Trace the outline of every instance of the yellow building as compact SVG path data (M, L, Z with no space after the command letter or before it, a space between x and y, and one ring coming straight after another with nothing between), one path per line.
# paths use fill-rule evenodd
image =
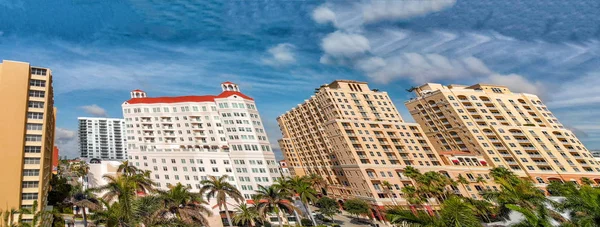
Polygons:
M401 196L401 188L414 183L403 174L405 166L413 166L422 172L436 171L455 179L461 174L472 182L464 188L454 188L456 192L472 197L479 197L478 191L496 186L489 184L485 186L475 183L478 176L489 180L489 168L482 156L460 153L450 153L438 154L417 123L405 123L387 93L375 89L371 90L367 83L347 80L336 80L329 84L319 87L309 99L288 111L277 119L283 136L279 143L292 175L299 176L314 174L322 175L328 186L326 192L336 198L348 198L357 197L369 201L375 206L394 205L392 204L407 205L407 200ZM393 186L389 193L383 186L385 180ZM458 158L464 161L458 163Z
M2 168L2 177L0 177L0 209L5 210L25 208L30 210L36 200L40 211L45 208L50 179L52 171L52 159L55 125L55 112L53 100L52 77L50 69L29 66L29 63L9 61L4 60L0 65L0 97L2 97L2 105L4 109L0 114L0 168ZM23 222L32 222L33 215L22 215Z
M508 168L523 177L529 177L542 187L549 181L559 180L580 182L582 177L587 177L600 183L600 166L583 144L578 140L574 133L564 127L536 95L511 92L507 87L495 85L479 84L470 86L456 85L444 86L440 84L429 83L414 89L417 97L405 103L412 116L424 129L427 136L432 142L435 149L441 152L463 152L468 154L484 156L486 160L491 166Z

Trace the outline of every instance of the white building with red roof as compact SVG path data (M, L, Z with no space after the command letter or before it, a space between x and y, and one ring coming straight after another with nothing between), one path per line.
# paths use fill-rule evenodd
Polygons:
M230 175L229 181L236 185L246 199L250 199L258 185L269 185L280 176L278 164L273 153L254 100L240 92L238 85L230 82L221 83L222 92L218 95L163 97L148 97L144 91L138 90L131 91L131 99L122 104L126 127L129 161L139 168L152 171L151 177L163 189L167 189L169 185L180 183L190 186L194 192L201 188L200 181L210 176Z

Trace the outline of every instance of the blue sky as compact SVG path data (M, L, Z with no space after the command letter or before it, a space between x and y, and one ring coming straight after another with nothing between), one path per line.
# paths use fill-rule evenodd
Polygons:
M65 155L76 156L75 131L77 116L99 116L122 117L120 104L129 98L129 90L142 89L152 96L216 94L220 92L219 83L228 80L239 83L243 92L255 98L274 147L280 136L275 118L310 96L316 87L336 79L354 79L370 82L372 87L388 91L406 120L413 121L403 106L403 101L411 97L404 89L425 82L470 84L480 82L502 83L517 91L530 92L540 95L562 123L573 129L589 149L600 149L600 58L600 2L595 0L498 1L494 0L366 1L197 1L185 0L163 1L156 0L104 1L97 0L75 1L36 1L0 0L0 59L25 61L52 69L54 74L55 102L59 110L57 141Z

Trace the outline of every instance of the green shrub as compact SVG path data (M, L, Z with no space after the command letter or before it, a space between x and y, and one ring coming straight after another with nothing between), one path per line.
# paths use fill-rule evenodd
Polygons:
M313 224L311 220L309 219L301 219L301 222L302 226L313 226Z
M74 217L72 218L83 218L82 214L76 214L72 216Z

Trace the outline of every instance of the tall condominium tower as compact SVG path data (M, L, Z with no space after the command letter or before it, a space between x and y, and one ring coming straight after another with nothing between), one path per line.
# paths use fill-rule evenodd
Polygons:
M49 182L52 171L52 160L55 126L55 112L53 100L52 75L48 68L32 67L29 63L9 61L4 60L0 65L0 95L4 109L0 114L0 146L1 150L0 167L4 170L0 181L0 202L2 209L6 210L23 208L30 209L37 203L37 209L42 210L46 208ZM29 222L33 221L33 215L23 213L22 222ZM17 220L16 215L13 220Z
M218 95L167 97L147 97L145 92L138 90L131 91L131 99L122 104L126 124L129 161L140 168L152 171L152 178L162 188L179 183L189 186L197 192L200 187L200 181L206 179L210 175L215 176L228 175L230 182L236 185L246 199L250 199L258 185L269 185L280 176L278 170L279 166L275 159L254 100L240 92L238 85L226 81L221 86L223 92Z
M509 168L520 175L530 177L541 185L553 180L578 181L584 176L600 182L600 167L591 154L572 132L564 127L536 95L511 92L507 87L487 84L478 84L470 86L456 85L443 86L439 84L429 83L414 89L417 97L405 103L413 117L425 130L427 136L439 151L459 151L472 154L483 155L492 166Z
M79 123L78 128L78 138L80 154L82 158L93 158L109 160L121 160L127 158L127 150L125 142L125 122L123 119L111 118L103 118L82 117L78 118Z
M435 151L418 124L404 122L387 93L375 89L371 90L365 82L345 80L337 80L317 88L315 94L277 119L283 136L279 143L292 174L298 176L313 174L321 175L326 179L328 189L321 189L326 193L348 198L355 197L366 199L376 206L391 205L395 203L406 204L406 200L401 197L401 188L413 182L403 174L405 166L412 166L422 171L437 171L455 179L460 174L474 181L477 176L488 177L486 163L482 157L457 153L440 155ZM385 193L382 184L385 180L393 185L390 195ZM477 197L478 192L454 189L466 195ZM482 190L480 185L477 189Z

